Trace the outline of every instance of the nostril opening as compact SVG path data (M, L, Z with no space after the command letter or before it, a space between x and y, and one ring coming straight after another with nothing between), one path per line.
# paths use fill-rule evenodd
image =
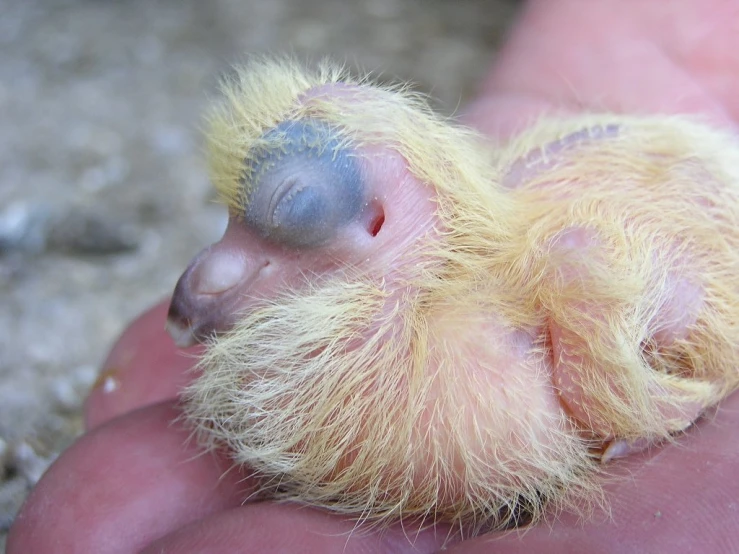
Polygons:
M375 200L370 203L368 211L367 226L367 231L370 236L375 237L379 234L385 222L385 213L382 205L379 201Z
M259 278L268 278L274 273L275 269L270 260L266 260L258 271Z

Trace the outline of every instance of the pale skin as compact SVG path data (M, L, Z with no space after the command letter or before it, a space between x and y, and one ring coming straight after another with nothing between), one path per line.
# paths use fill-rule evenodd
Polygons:
M194 445L183 446L187 434L169 422L178 413L173 398L189 377L184 373L193 360L176 351L162 329L164 310L160 305L132 325L113 350L104 368L121 384L114 394L94 389L86 406L86 422L90 432L60 458L34 491L11 532L8 552L82 551L103 552L176 552L291 551L340 552L435 551L447 538L447 529L417 531L411 523L379 533L353 533L353 522L315 510L265 502L240 505L250 489L250 480L233 471L221 477L228 464L209 457L193 458L197 451ZM539 113L559 108L573 113L590 110L630 113L699 113L720 126L732 127L739 116L736 48L731 48L739 22L739 2L672 1L668 17L658 3L586 2L531 2L487 80L481 96L466 112L465 121L492 135L505 136ZM739 448L734 437L737 402L735 395L708 421L701 422L678 446L669 446L619 462L613 472L628 477L606 486L613 517L597 516L583 524L564 513L551 525L532 529L522 540L513 534L490 545L490 535L452 546L454 552L581 551L630 552L638 546L647 551L729 551L739 538L733 503L737 493L734 476L739 466Z

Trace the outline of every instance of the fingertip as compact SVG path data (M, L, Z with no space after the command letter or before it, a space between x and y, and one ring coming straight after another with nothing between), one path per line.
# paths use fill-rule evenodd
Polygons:
M92 429L118 416L144 406L175 397L191 378L188 371L195 365L200 348L178 349L165 331L168 302L164 301L146 311L128 326L112 348L85 403L84 414L86 429Z
M546 116L565 116L575 111L563 106L555 106L546 98L531 94L514 94L492 90L483 92L480 97L470 103L461 115L462 121L488 136L500 140L506 140L522 132L539 120Z
M224 554L243 551L247 548L251 552L275 552L334 553L341 554L360 553L365 554L408 553L419 554L435 552L447 545L450 536L449 529L443 527L419 529L410 525L405 526L397 525L387 529L366 529L349 518L294 504L257 503L243 506L221 512L182 528L151 544L142 554L158 554L186 552L193 554Z
M179 413L173 404L162 404L142 409L102 425L82 437L51 466L28 497L10 531L7 548L8 554L94 552L98 554L133 552L181 526L220 510L239 505L254 487L237 471L227 471L228 463L211 455L200 455L195 445L188 443L188 432L172 423Z

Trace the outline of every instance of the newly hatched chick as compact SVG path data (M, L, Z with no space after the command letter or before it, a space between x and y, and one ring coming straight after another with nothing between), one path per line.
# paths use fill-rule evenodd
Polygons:
M632 447L671 438L737 387L739 362L739 147L733 136L678 117L627 117L607 114L541 121L502 147L433 114L421 98L402 88L384 88L353 79L329 65L310 72L288 62L254 62L224 83L224 100L210 112L208 139L212 179L232 215L223 240L200 253L179 281L170 308L169 329L179 343L208 342L198 378L184 394L184 415L205 448L227 448L236 463L248 465L264 477L265 492L378 522L413 516L478 529L481 525L502 527L540 516L545 502L581 507L599 496L599 463Z

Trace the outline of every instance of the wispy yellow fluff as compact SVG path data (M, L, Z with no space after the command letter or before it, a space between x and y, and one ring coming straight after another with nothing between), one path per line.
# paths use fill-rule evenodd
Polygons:
M397 150L416 179L430 187L437 206L438 223L434 237L419 243L384 276L348 268L344 274L315 280L246 312L232 332L212 342L201 364L202 375L186 392L185 412L200 441L209 448L228 446L237 462L252 467L267 478L265 487L275 494L377 522L416 516L474 529L512 524L524 512L539 518L545 502L578 508L599 500L598 465L592 449L604 439L587 432L587 422L572 420L564 410L553 410L541 391L550 391L550 330L555 327L575 336L568 353L582 358L578 376L593 419L603 423L614 438L661 440L690 424L677 415L687 405L712 406L737 387L739 362L739 150L733 136L680 117L629 117L607 114L541 121L501 148L433 113L422 98L403 87L386 88L353 78L330 64L311 72L289 62L261 61L242 68L224 83L223 101L209 113L208 149L213 183L234 214L242 211L249 194L249 159L267 131L286 119L317 118L329 123L344 142L359 149L377 144ZM702 290L700 309L687 334L663 345L653 339L675 277L688 279ZM555 245L568 229L586 229L596 240L592 256L574 260ZM518 340L529 346L524 364L514 366L502 353Z

